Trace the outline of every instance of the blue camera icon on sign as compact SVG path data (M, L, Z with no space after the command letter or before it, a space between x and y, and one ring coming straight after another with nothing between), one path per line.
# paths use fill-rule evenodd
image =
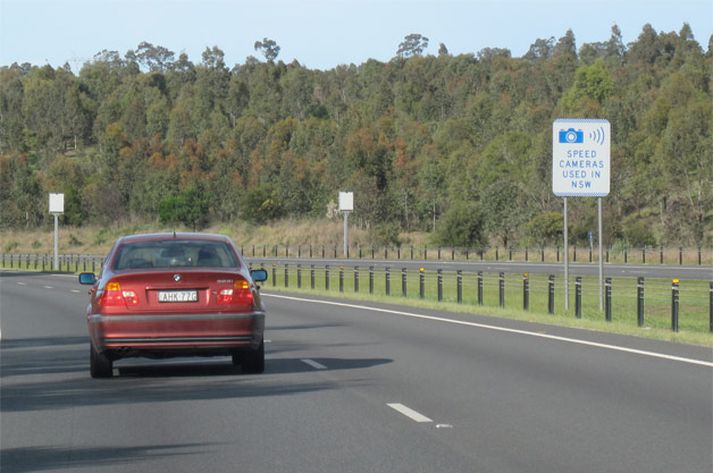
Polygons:
M580 129L575 130L574 128L570 128L566 130L559 130L559 143L583 143L583 131Z

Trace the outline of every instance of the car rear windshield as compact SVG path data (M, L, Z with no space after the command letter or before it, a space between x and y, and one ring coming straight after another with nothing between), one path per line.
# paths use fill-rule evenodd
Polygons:
M237 259L228 244L223 242L187 240L166 240L164 241L151 241L128 243L121 246L115 259L113 269L118 270L127 269L150 268L197 267L222 268L235 267L239 265Z

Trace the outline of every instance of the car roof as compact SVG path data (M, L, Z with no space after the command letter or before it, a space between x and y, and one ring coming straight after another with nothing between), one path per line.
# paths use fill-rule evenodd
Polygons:
M145 241L170 240L183 240L206 241L216 241L230 243L230 240L227 236L223 235L209 233L191 232L174 232L170 233L149 233L129 235L123 236L119 238L118 243L129 243Z

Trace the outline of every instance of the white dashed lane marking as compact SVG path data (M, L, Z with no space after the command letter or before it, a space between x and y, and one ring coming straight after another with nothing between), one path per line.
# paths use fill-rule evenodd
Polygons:
M328 368L327 367L313 360L309 359L301 359L302 362L318 370L325 370Z
M18 285L22 286L26 286L26 283L22 282L17 282Z
M43 288L48 289L52 289L55 287L51 286L43 286Z
M431 419L416 411L400 403L388 403L387 406L390 407L405 416L419 423L428 423L433 422Z

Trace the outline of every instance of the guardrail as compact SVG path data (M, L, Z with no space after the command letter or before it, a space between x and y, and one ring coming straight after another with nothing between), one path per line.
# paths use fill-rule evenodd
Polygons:
M548 248L489 247L475 248L397 246L385 247L355 245L348 248L348 254L344 256L341 245L281 245L252 245L239 247L245 257L280 257L308 259L354 259L367 260L371 259L424 261L494 261L531 262L559 262L564 260L564 249L560 247ZM603 260L607 263L642 264L713 265L713 248L686 248L682 247L674 248L655 247L629 248L609 247L603 250ZM573 246L569 248L569 260L573 262L588 262L593 263L598 261L597 248Z
M0 254L0 267L8 269L20 269L44 271L53 271L53 256L49 254ZM59 266L58 271L63 272L76 272L83 271L100 272L104 261L103 257L92 255L66 254L64 255L59 255Z
M573 315L577 318L603 319L607 321L646 327L669 328L676 332L681 329L698 332L713 332L713 281L686 281L638 277L606 278L604 312L599 309L598 281L596 277L575 277L573 311L566 314L562 308L564 295L562 278L551 274L519 274L493 273L481 271L417 270L399 267L324 265L298 263L266 264L255 263L251 266L267 269L270 276L264 286L292 290L366 294L386 298L406 298L482 306L489 306L551 314Z

